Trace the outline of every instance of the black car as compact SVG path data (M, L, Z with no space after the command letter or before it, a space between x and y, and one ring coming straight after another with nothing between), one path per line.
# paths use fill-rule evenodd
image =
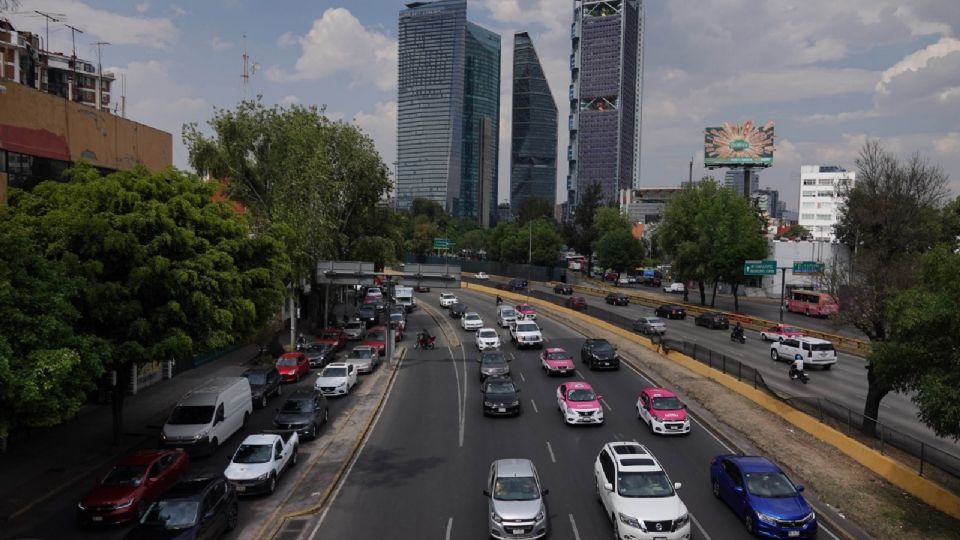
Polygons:
M672 319L685 319L686 313L683 307L677 305L667 304L656 308L655 313L656 316Z
M464 303L460 302L455 302L449 306L448 311L451 318L459 319L463 316L467 309L467 307Z
M481 356L478 360L479 366L479 377L482 383L487 377L504 376L509 375L510 369L507 359L502 351L498 350L488 350L482 352Z
M319 390L312 388L303 388L296 390L289 395L273 420L273 424L277 429L290 430L295 430L301 437L316 438L320 426L329 420L329 411L326 398Z
M620 360L615 348L606 339L586 339L581 349L581 361L588 364L590 369L596 369L600 368L609 369L619 369L620 365Z
M356 318L362 322L365 323L368 328L379 324L379 314L375 306L371 304L367 304L359 307L356 313Z
M527 280L522 278L511 278L508 283L508 290L513 291L521 291L526 289L528 285Z
M721 313L717 312L705 312L695 317L694 321L696 326L704 326L713 329L729 329L729 321L727 317Z
M319 342L309 343L301 349L307 357L309 363L311 368L321 368L336 360L336 347L333 343Z
M146 540L192 538L203 539L215 539L236 528L238 521L238 502L235 488L221 475L183 479L157 500L148 506L139 522L124 538L128 540Z
M272 365L252 368L245 370L242 375L248 379L251 389L252 400L255 405L261 408L266 407L269 396L281 396L281 382L280 375L276 367Z
M611 305L626 306L629 304L629 298L623 293L609 293L605 298L606 303Z
M554 293L558 294L569 295L573 294L573 290L571 286L563 283L557 283L553 289Z
M431 291L430 287L422 285L417 285L414 289L416 293L417 292L427 293Z
M484 415L513 415L520 416L522 408L519 396L519 390L510 377L497 376L487 378L481 386L482 402Z
M650 287L656 287L658 288L662 286L662 280L658 277L645 276L639 281L642 285Z

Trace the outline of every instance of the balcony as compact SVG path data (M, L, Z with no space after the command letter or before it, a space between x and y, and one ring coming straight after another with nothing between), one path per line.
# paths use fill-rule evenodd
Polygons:
M568 116L568 130L572 130L571 131L576 129L576 124L574 114L573 116L572 114Z

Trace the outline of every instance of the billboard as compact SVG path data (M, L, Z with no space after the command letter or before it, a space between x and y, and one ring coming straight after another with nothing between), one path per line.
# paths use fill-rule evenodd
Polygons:
M704 167L712 167L759 166L764 167L772 165L774 148L774 125L772 121L761 127L757 126L751 121L747 121L742 124L734 124L726 123L721 127L707 127L705 131L705 144Z

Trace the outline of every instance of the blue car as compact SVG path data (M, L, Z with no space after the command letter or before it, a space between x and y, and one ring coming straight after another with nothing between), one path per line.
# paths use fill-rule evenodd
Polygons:
M748 532L765 538L788 539L792 538L811 539L816 537L818 527L815 514L802 495L803 487L792 483L780 468L765 458L756 456L720 455L712 459L710 469L713 496L723 499L744 522Z

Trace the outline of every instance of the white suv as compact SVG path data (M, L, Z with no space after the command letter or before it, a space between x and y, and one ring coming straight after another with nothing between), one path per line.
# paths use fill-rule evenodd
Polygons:
M440 293L439 304L442 308L449 308L450 306L458 301L457 297L451 293Z
M793 362L799 356L803 359L805 367L810 365L819 366L823 369L828 370L837 362L836 350L831 342L813 337L797 337L793 338L787 338L780 342L775 342L771 345L770 354L772 360L777 361L782 360L788 362Z
M539 348L543 346L543 340L541 332L537 324L532 321L524 320L520 320L513 324L510 329L510 334L511 340L517 348L528 347L537 347Z
M658 461L644 446L634 442L609 442L602 448L594 464L594 473L597 492L608 517L613 521L615 539L650 540L654 539L675 540L691 538L690 518L687 508L675 491L681 487L679 483L672 483Z
M517 321L517 312L512 306L499 306L497 309L497 323L501 328L506 328Z

